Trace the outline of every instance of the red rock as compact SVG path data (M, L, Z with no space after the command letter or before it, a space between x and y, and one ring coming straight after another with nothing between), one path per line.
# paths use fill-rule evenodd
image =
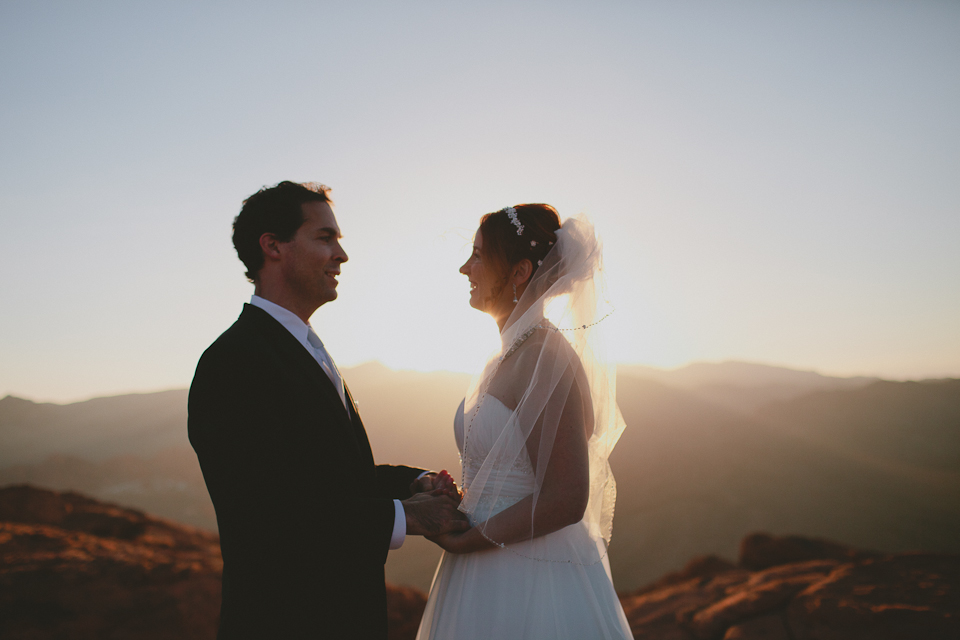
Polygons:
M60 526L70 509L59 493L41 490L27 485L16 485L0 490L0 521L56 525Z
M100 537L139 541L156 546L215 547L219 550L219 537L213 533L148 515L140 511L104 503L72 492L59 493L25 485L16 485L0 489L0 521L56 526L68 530L88 533Z
M741 542L739 563L741 567L754 571L762 570L774 566L820 559L830 559L845 562L878 556L875 552L857 550L849 547L825 540L795 536L773 536L763 533L755 533L745 537Z
M222 566L217 535L74 494L53 492L20 486L0 490L0 638L15 640L120 638L134 640L211 638L215 636ZM744 541L744 565L769 565L754 572L713 557L697 558L683 569L620 599L636 638L655 640L692 640L699 638L734 640L859 640L960 638L960 556L926 554L901 554L882 557L821 540L755 535ZM425 595L413 588L388 586L389 640L413 639L425 604Z
M201 549L157 548L148 544L110 539L50 526L0 522L0 637L10 639L75 638L80 639L118 637L135 639L186 638L211 638L215 636L220 594L220 575L222 564L216 548Z
M960 639L960 557L950 555L918 554L891 555L841 567L827 579L811 586L797 596L789 606L787 620L795 640L916 640Z
M668 586L690 581L695 578L708 579L738 568L736 565L715 555L706 555L697 557L688 562L686 566L679 571L666 574L655 582L624 595L625 596L636 596Z
M637 595L624 596L620 599L635 638L659 638L663 637L694 638L692 631L688 627L689 622L698 611L723 598L731 588L748 580L750 573L739 569L731 569L725 573L708 578L695 577L683 582L658 588L652 591L642 591Z
M770 614L741 623L729 628L722 640L792 640L780 614Z
M639 629L631 628L635 640L696 640L696 637L689 630L675 622L664 622L645 626Z
M388 640L413 640L416 636L426 603L426 595L419 590L408 586L395 586L387 584Z
M696 613L690 621L690 627L698 638L708 640L734 624L784 607L795 595L809 586L825 579L839 564L834 560L820 560L773 568L754 574L745 582L728 589L728 595Z
M116 637L124 640L211 639L216 636L220 599L222 565L218 535L70 493L62 494L22 485L0 489L0 638L7 640L96 640ZM426 602L425 595L414 588L388 586L389 640L413 640Z
M904 554L881 556L821 540L807 540L793 536L780 538L754 534L744 542L745 556L760 565L800 557L805 561L789 561L752 572L741 567L724 571L721 563L698 562L683 571L665 576L654 584L620 598L636 638L755 640L874 640L901 639L919 640L960 639L960 557L952 555ZM698 568L712 566L720 571L711 577L698 577Z

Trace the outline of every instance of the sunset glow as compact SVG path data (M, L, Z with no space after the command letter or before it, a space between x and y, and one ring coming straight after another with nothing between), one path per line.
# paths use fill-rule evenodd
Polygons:
M620 361L675 368L694 361L747 360L844 375L867 374L898 378L960 376L960 91L960 7L956 3L782 4L749 3L614 3L550 6L361 3L339 6L290 3L231 11L189 4L93 6L8 3L0 10L0 109L6 126L0 146L0 254L5 273L0 338L0 393L55 401L188 385L200 353L235 319L252 292L230 242L230 224L245 196L284 179L328 183L348 254L335 301L318 310L312 322L341 368L376 359L395 369L475 371L499 342L494 321L468 305L468 281L459 272L481 214L520 202L548 202L564 217L588 213L605 243L605 261L615 313L608 321Z

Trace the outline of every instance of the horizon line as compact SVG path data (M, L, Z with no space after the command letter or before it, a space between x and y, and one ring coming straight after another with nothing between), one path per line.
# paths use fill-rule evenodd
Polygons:
M697 360L673 367L666 367L634 362L617 362L616 367L638 367L668 374L675 373L687 368L698 365L742 365L817 375L825 378L848 379L856 379L861 378L897 382L945 380L960 379L960 373L943 375L915 376L887 376L875 374L839 374L827 373L814 369L798 368L794 366L733 359L723 360ZM18 394L9 390L0 395L0 400L10 397L31 402L35 404L52 404L63 405L76 404L103 398L110 398L131 395L148 395L189 389L189 383L182 385L148 389L135 389L106 391L76 396L66 396L57 398L47 397L41 398ZM394 368L378 360L368 360L355 364L342 367L345 372L363 367L378 366L391 372L402 373L472 375L474 372L445 369Z

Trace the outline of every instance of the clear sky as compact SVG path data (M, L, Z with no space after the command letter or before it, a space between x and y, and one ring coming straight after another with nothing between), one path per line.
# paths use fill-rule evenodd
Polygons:
M341 367L375 359L395 368L474 370L497 340L493 320L469 308L467 279L457 273L480 214L519 202L549 202L564 215L588 212L603 237L615 314L609 321L621 360L670 368L701 360L749 360L843 375L873 374L896 378L960 375L960 3L950 1L876 2L328 2L0 3L0 301L0 393L60 401L122 392L187 386L201 351L233 321L252 291L230 243L230 224L244 198L262 186L286 179L330 184L348 253L337 301L318 310L312 321Z

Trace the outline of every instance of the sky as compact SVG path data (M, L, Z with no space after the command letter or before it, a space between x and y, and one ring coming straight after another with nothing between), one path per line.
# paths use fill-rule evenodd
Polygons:
M252 292L230 242L231 224L245 196L284 179L329 184L347 253L337 300L319 309L311 321L342 369L373 359L397 369L474 371L498 343L496 324L468 306L468 282L458 271L481 214L521 202L548 202L564 217L587 213L602 237L610 297L617 312L606 321L620 361L672 368L696 361L743 360L842 375L879 375L893 380L960 375L960 2L868 2L270 2L110 3L0 2L0 270L0 394L61 402L117 393L186 387L202 350L233 322Z

